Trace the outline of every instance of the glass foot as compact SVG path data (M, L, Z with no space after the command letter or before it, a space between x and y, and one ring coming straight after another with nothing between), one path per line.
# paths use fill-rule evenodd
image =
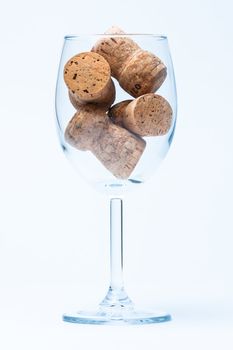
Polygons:
M68 313L63 315L63 321L81 324L111 325L119 325L126 324L133 325L159 323L169 321L171 320L171 316L169 314L162 312L153 312L139 311L134 308L125 309L124 307L114 307L109 310L103 309L100 307L96 312L80 311L81 312Z

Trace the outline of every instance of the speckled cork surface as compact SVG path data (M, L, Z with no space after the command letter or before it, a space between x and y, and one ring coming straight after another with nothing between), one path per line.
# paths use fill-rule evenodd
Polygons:
M112 37L104 39L99 43L94 46L92 50L99 53L101 55L107 60L111 68L111 72L112 76L118 80L121 72L124 68L126 60L133 55L135 51L139 49L138 45L133 42L130 38L115 37Z
M73 99L80 105L93 102L98 103L103 103L103 101L111 101L112 99L114 87L111 78L111 74L110 67L107 61L100 55L96 53L92 52L85 52L74 56L67 62L64 68L64 79L67 86L73 95Z
M68 143L80 150L90 150L112 174L118 178L125 179L129 177L137 164L146 146L146 142L142 139L131 133L127 130L119 126L112 123L104 110L89 105L84 107L77 112L71 120L68 125L65 132L65 138Z
M160 59L150 52L140 50L129 60L127 62L119 77L119 83L124 90L134 97L137 97L150 92L155 92L161 86L165 79L167 74L167 70L165 66Z
M79 110L73 117L68 124L65 133L65 138L68 143L76 148L80 150L92 150L96 145L99 141L102 133L107 126L108 118L104 109L91 105L87 105L79 109Z
M110 172L118 178L123 179L128 179L139 161L143 153L146 146L146 142L142 139L131 133L127 130L117 125L115 125L109 120L109 126L107 130L102 134L101 139L97 147L92 151L95 155Z
M149 93L139 97L131 102L127 101L123 101L115 105L110 109L109 114L111 118L115 123L124 127L130 131L138 135L143 136L156 136L165 135L171 127L173 110L167 100L158 94Z

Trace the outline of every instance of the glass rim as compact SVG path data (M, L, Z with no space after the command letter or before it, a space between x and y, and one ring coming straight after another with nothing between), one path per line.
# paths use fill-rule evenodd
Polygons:
M75 40L84 37L84 38L87 37L122 37L152 37L157 40L167 40L167 36L162 34L156 34L138 33L124 33L116 34L118 33L110 34L112 33L107 34L103 33L102 34L98 33L94 34L73 34L65 35L64 38L66 40Z

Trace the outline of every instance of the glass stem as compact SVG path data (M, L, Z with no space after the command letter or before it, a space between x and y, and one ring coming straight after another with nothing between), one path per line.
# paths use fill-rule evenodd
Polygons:
M123 308L128 309L133 307L133 303L132 303L124 289L123 276L123 203L122 199L118 198L112 198L110 201L110 285L107 294L99 306L109 309L109 307L115 309Z
M122 199L118 198L112 198L110 201L110 288L113 290L119 290L123 289L123 203Z

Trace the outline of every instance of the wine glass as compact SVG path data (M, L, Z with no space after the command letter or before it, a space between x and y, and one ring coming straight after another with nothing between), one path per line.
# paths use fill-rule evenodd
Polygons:
M136 189L152 176L168 151L172 141L176 124L177 104L175 80L172 62L167 37L163 35L141 34L113 34L80 35L73 35L65 36L58 74L56 90L56 116L57 128L61 146L66 156L84 179L96 189L102 192L110 198L110 285L105 297L95 310L87 311L81 311L75 310L63 315L63 321L84 324L142 324L162 322L171 320L169 313L150 310L138 310L126 293L123 282L123 224L122 220L123 206L122 196L128 191ZM171 110L169 124L166 130L159 129L154 137L146 133L141 136L126 127L117 125L117 120L111 119L115 108L109 108L115 97L115 104L125 100L132 104L135 99L139 99L141 95L137 88L141 88L140 84L135 84L136 88L135 93L125 86L111 66L112 78L116 92L112 91L112 97L104 112L99 111L101 103L84 101L76 107L75 91L69 88L65 75L72 67L73 62L72 57L79 56L80 61L76 62L77 66L82 63L81 59L89 59L88 55L82 53L94 52L100 55L101 40L109 40L114 43L120 40L132 42L145 53L159 58L158 62L162 62L165 68L162 75L158 73L157 82L151 92L163 97ZM124 173L125 165L116 171L115 169L117 160L109 157L106 164L105 149L119 146L111 145L112 135L109 130L104 137L104 146L99 150L99 144L91 147L77 147L68 131L73 130L72 132L80 131L80 124L76 122L73 116L79 109L94 114L93 118L100 116L107 124L111 123L110 128L114 132L119 132L139 144L141 148L128 174ZM90 143L89 141L98 128L88 129L89 134L84 134L84 146ZM134 70L127 82L129 83L138 77ZM149 65L142 71L148 70L149 75L153 73L153 67ZM85 74L82 65L77 74ZM106 50L103 50L103 60L106 60ZM79 78L76 73L71 79L75 80ZM132 153L138 147L133 143ZM144 64L144 58L137 65ZM100 63L94 56L95 64ZM83 88L82 93L86 92L88 88ZM146 76L142 82L142 86L146 81ZM145 108L140 111L145 114ZM151 95L150 91L145 91Z

